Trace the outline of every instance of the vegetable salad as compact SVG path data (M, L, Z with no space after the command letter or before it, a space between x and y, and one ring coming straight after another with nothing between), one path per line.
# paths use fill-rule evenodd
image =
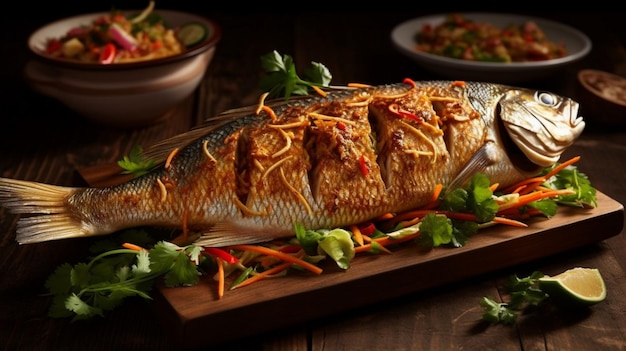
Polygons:
M157 12L153 12L154 3L152 2L142 13L127 17L120 10L112 10L109 14L96 18L88 25L84 25L70 29L62 38L52 38L48 40L46 47L46 54L58 58L88 63L96 63L105 64L133 62L150 60L178 54L185 51L185 46L177 36L175 30L167 27L164 20Z
M459 14L449 14L443 23L436 26L424 25L416 35L415 39L417 43L416 50L447 57L473 61L502 62L524 62L548 60L563 57L568 53L563 44L552 42L537 24L531 21L527 21L522 24L511 24L501 30L490 23L478 23L466 18Z

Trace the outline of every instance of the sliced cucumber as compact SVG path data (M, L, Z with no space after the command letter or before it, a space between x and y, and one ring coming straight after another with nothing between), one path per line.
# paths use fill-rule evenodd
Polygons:
M206 26L201 23L194 22L183 25L178 32L178 37L185 47L190 47L195 45L203 41L207 36L208 30Z

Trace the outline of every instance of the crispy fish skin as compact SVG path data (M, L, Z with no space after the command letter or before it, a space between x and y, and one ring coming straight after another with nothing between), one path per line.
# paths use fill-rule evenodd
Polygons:
M147 174L120 185L106 188L73 188L0 178L0 204L21 216L17 225L17 241L24 244L58 239L108 234L126 228L140 226L186 227L203 233L198 245L213 246L261 242L293 234L294 223L300 223L311 229L341 227L366 221L388 212L399 212L414 209L429 202L436 184L452 187L461 186L477 172L485 173L493 182L504 186L536 174L544 167L554 164L583 131L584 125L576 102L550 93L479 82L426 81L329 92L327 96L304 97L271 105L275 120L267 111L256 113L252 107L234 110L220 116L208 126L168 140L147 153L162 159L173 150L178 150L169 161Z

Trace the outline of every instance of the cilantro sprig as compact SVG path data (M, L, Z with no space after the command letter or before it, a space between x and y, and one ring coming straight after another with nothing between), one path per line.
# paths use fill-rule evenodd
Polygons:
M98 316L103 316L106 311L112 310L120 305L128 298L136 296L146 299L151 299L149 294L157 278L163 277L166 286L170 287L194 285L198 283L200 274L197 267L199 263L199 254L202 248L194 245L181 247L169 242L161 241L156 243L152 249L139 251L123 248L110 249L99 254L86 263L82 262L73 265L66 263L60 266L49 276L45 286L53 297L53 301L49 311L49 316L55 318L73 317L73 320L87 319ZM103 247L110 247L107 243Z
M510 294L509 302L498 302L491 298L487 297L483 297L479 304L485 309L482 318L485 321L495 324L502 323L500 324L510 325L516 322L519 313L534 306L538 306L544 302L549 296L538 287L538 279L544 276L542 272L535 271L529 276L520 279L517 275L511 275L505 287L506 292Z
M155 165L154 160L149 159L145 159L142 153L143 149L139 146L136 146L131 149L130 153L117 162L118 166L119 166L123 169L122 174L132 174L137 177L149 172Z
M265 73L260 80L259 85L262 90L269 93L269 97L283 97L288 100L292 94L299 95L308 95L312 86L324 87L328 86L332 78L330 71L323 64L316 62L311 62L309 67L306 68L303 74L303 79L298 76L295 63L290 55L281 55L275 50L267 54L261 56L261 64Z

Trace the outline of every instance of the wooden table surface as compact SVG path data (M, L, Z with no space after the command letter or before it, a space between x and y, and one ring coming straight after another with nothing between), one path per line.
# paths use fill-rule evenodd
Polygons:
M69 13L38 11L35 16L3 14L2 42L8 46L2 65L2 125L0 129L0 176L67 185L83 184L77 169L114 162L127 154L134 145L148 145L191 128L207 117L230 108L254 104L260 94L257 85L260 68L260 56L273 50L292 55L296 63L303 66L312 61L322 62L333 74L333 84L356 82L375 84L401 82L406 76L418 80L437 78L394 50L388 35L395 24L426 13L414 12L289 13L207 12L189 5L178 9L195 11L217 20L224 32L215 56L199 89L164 122L143 129L121 130L95 125L51 99L32 92L22 79L21 71L28 58L25 47L26 36L38 26ZM215 345L210 340L211 325L207 325L207 346L203 350L601 350L626 350L626 240L622 232L597 243L422 291L415 292L359 308L256 335L250 335ZM2 350L172 350L180 347L155 316L150 303L140 299L133 300L103 318L85 322L75 322L47 317L50 300L43 295L45 280L59 264L85 260L91 239L19 245L14 240L17 217L0 208L0 345ZM482 312L479 302L483 296L499 297L504 280L512 274L526 274L536 270L549 274L556 274L576 266L599 268L607 284L608 298L586 311L553 310L522 316L514 326L480 324ZM593 41L593 51L582 61L548 79L518 84L577 97L575 73L584 68L595 68L626 75L626 36L621 28L626 16L608 13L560 13L543 16L574 26L587 34ZM623 162L626 158L626 129L600 125L583 105L581 109L587 120L587 130L563 158L582 155L578 168L588 175L595 187L620 203L626 203L626 189ZM282 316L278 309L273 315L237 316L242 319L254 318L260 323ZM108 5L86 4L68 14L106 9ZM237 319L223 321L238 329ZM357 294L374 294L378 291L358 291Z

